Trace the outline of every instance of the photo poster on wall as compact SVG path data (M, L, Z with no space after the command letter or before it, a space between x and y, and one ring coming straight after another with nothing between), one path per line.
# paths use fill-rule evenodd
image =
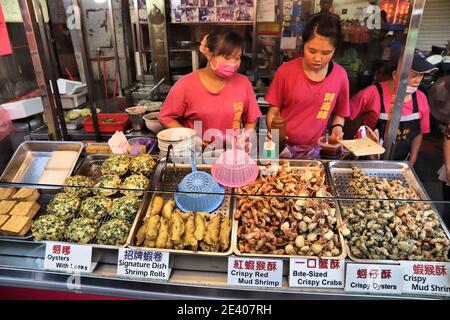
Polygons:
M253 0L171 0L171 23L187 23L210 22L250 22L254 20Z

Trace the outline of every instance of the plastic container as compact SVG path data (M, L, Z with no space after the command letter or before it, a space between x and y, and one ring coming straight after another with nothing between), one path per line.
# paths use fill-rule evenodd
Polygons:
M61 102L63 109L71 109L76 108L80 106L85 103L86 103L87 99L87 90L83 90L83 91L73 95L60 95L61 101Z
M137 131L143 130L144 126L144 121L143 117L146 111L146 107L142 106L134 106L136 107L131 107L124 110L129 114L129 116L132 124L132 128Z
M29 117L33 115L41 113L44 111L41 97L34 97L36 98L25 99L0 105L2 107L7 111L11 120L21 119Z
M116 114L98 114L99 128L100 132L105 133L113 133L117 131L123 131L129 126L130 120L128 114L114 113ZM94 128L92 116L90 116L85 119L84 124L85 131L88 133L94 132Z
M323 137L319 138L318 143L321 149L320 152L322 158L335 159L337 159L340 155L342 151L342 145L338 143L339 144L334 144L326 143L326 136L321 136Z

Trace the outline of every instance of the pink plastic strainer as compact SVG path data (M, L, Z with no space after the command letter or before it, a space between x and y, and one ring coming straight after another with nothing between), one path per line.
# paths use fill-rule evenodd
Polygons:
M239 187L244 186L255 180L259 173L259 169L256 163L245 151L237 149L235 145L236 143L236 137L233 137L232 149L225 152L216 160L212 167L211 172L212 175L221 185L229 187Z

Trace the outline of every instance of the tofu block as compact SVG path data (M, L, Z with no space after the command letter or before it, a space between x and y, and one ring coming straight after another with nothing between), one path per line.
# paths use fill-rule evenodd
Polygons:
M2 200L4 201L0 201L0 215L3 215L8 214L17 202L18 201L10 200Z
M17 200L22 200L31 197L35 194L36 189L30 188L20 188L18 192L13 195L12 199Z
M45 167L46 170L63 169L69 170L72 168L78 157L78 153L74 151L53 151L51 156Z
M59 185L64 185L65 179L68 177L69 173L68 169L64 170L54 169L56 170L50 169L48 170L44 170L44 171L38 183L40 184Z
M4 225L10 217L9 215L0 215L0 227Z
M14 194L16 190L13 188L0 188L0 200L6 200L12 197Z
M11 216L11 218L1 227L0 231L7 234L18 235L25 235L31 227L32 219L28 217L16 216Z
M9 213L9 215L14 216L21 216L33 218L39 210L40 209L40 205L33 201L27 201L25 202L21 202L17 203L14 207Z

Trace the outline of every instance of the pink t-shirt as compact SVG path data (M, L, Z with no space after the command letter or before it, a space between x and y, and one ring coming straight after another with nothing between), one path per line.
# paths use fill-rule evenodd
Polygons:
M379 93L375 85L372 85L360 91L352 97L350 102L351 106L351 112L350 119L352 120L356 119L359 115L363 114L363 125L367 125L374 130L379 118L381 105ZM430 132L430 111L426 96L422 91L418 90L416 92L420 117L421 132L425 134ZM386 113L389 113L391 101L391 94L388 87L388 81L380 83L382 87L384 104ZM409 115L413 113L413 102L412 99L404 104L401 115Z
M159 121L163 124L167 124L173 119L178 120L184 127L194 128L194 121L202 121L202 129L203 133L208 129L214 128L220 130L224 135L227 129L239 129L242 122L255 122L261 115L251 83L244 75L238 74L229 79L225 86L219 93L215 94L211 93L202 83L198 71L194 71L177 81L169 93L163 105L159 115Z
M298 58L285 63L278 69L269 89L265 99L269 104L280 108L281 116L285 119L286 127L286 134L288 138L287 144L294 146L304 145L309 146L316 145L319 138L325 134L328 121L332 113L344 117L349 116L349 81L345 70L336 63L333 62L333 70L325 79L319 82L313 81L308 78L304 72L302 64L302 58Z

